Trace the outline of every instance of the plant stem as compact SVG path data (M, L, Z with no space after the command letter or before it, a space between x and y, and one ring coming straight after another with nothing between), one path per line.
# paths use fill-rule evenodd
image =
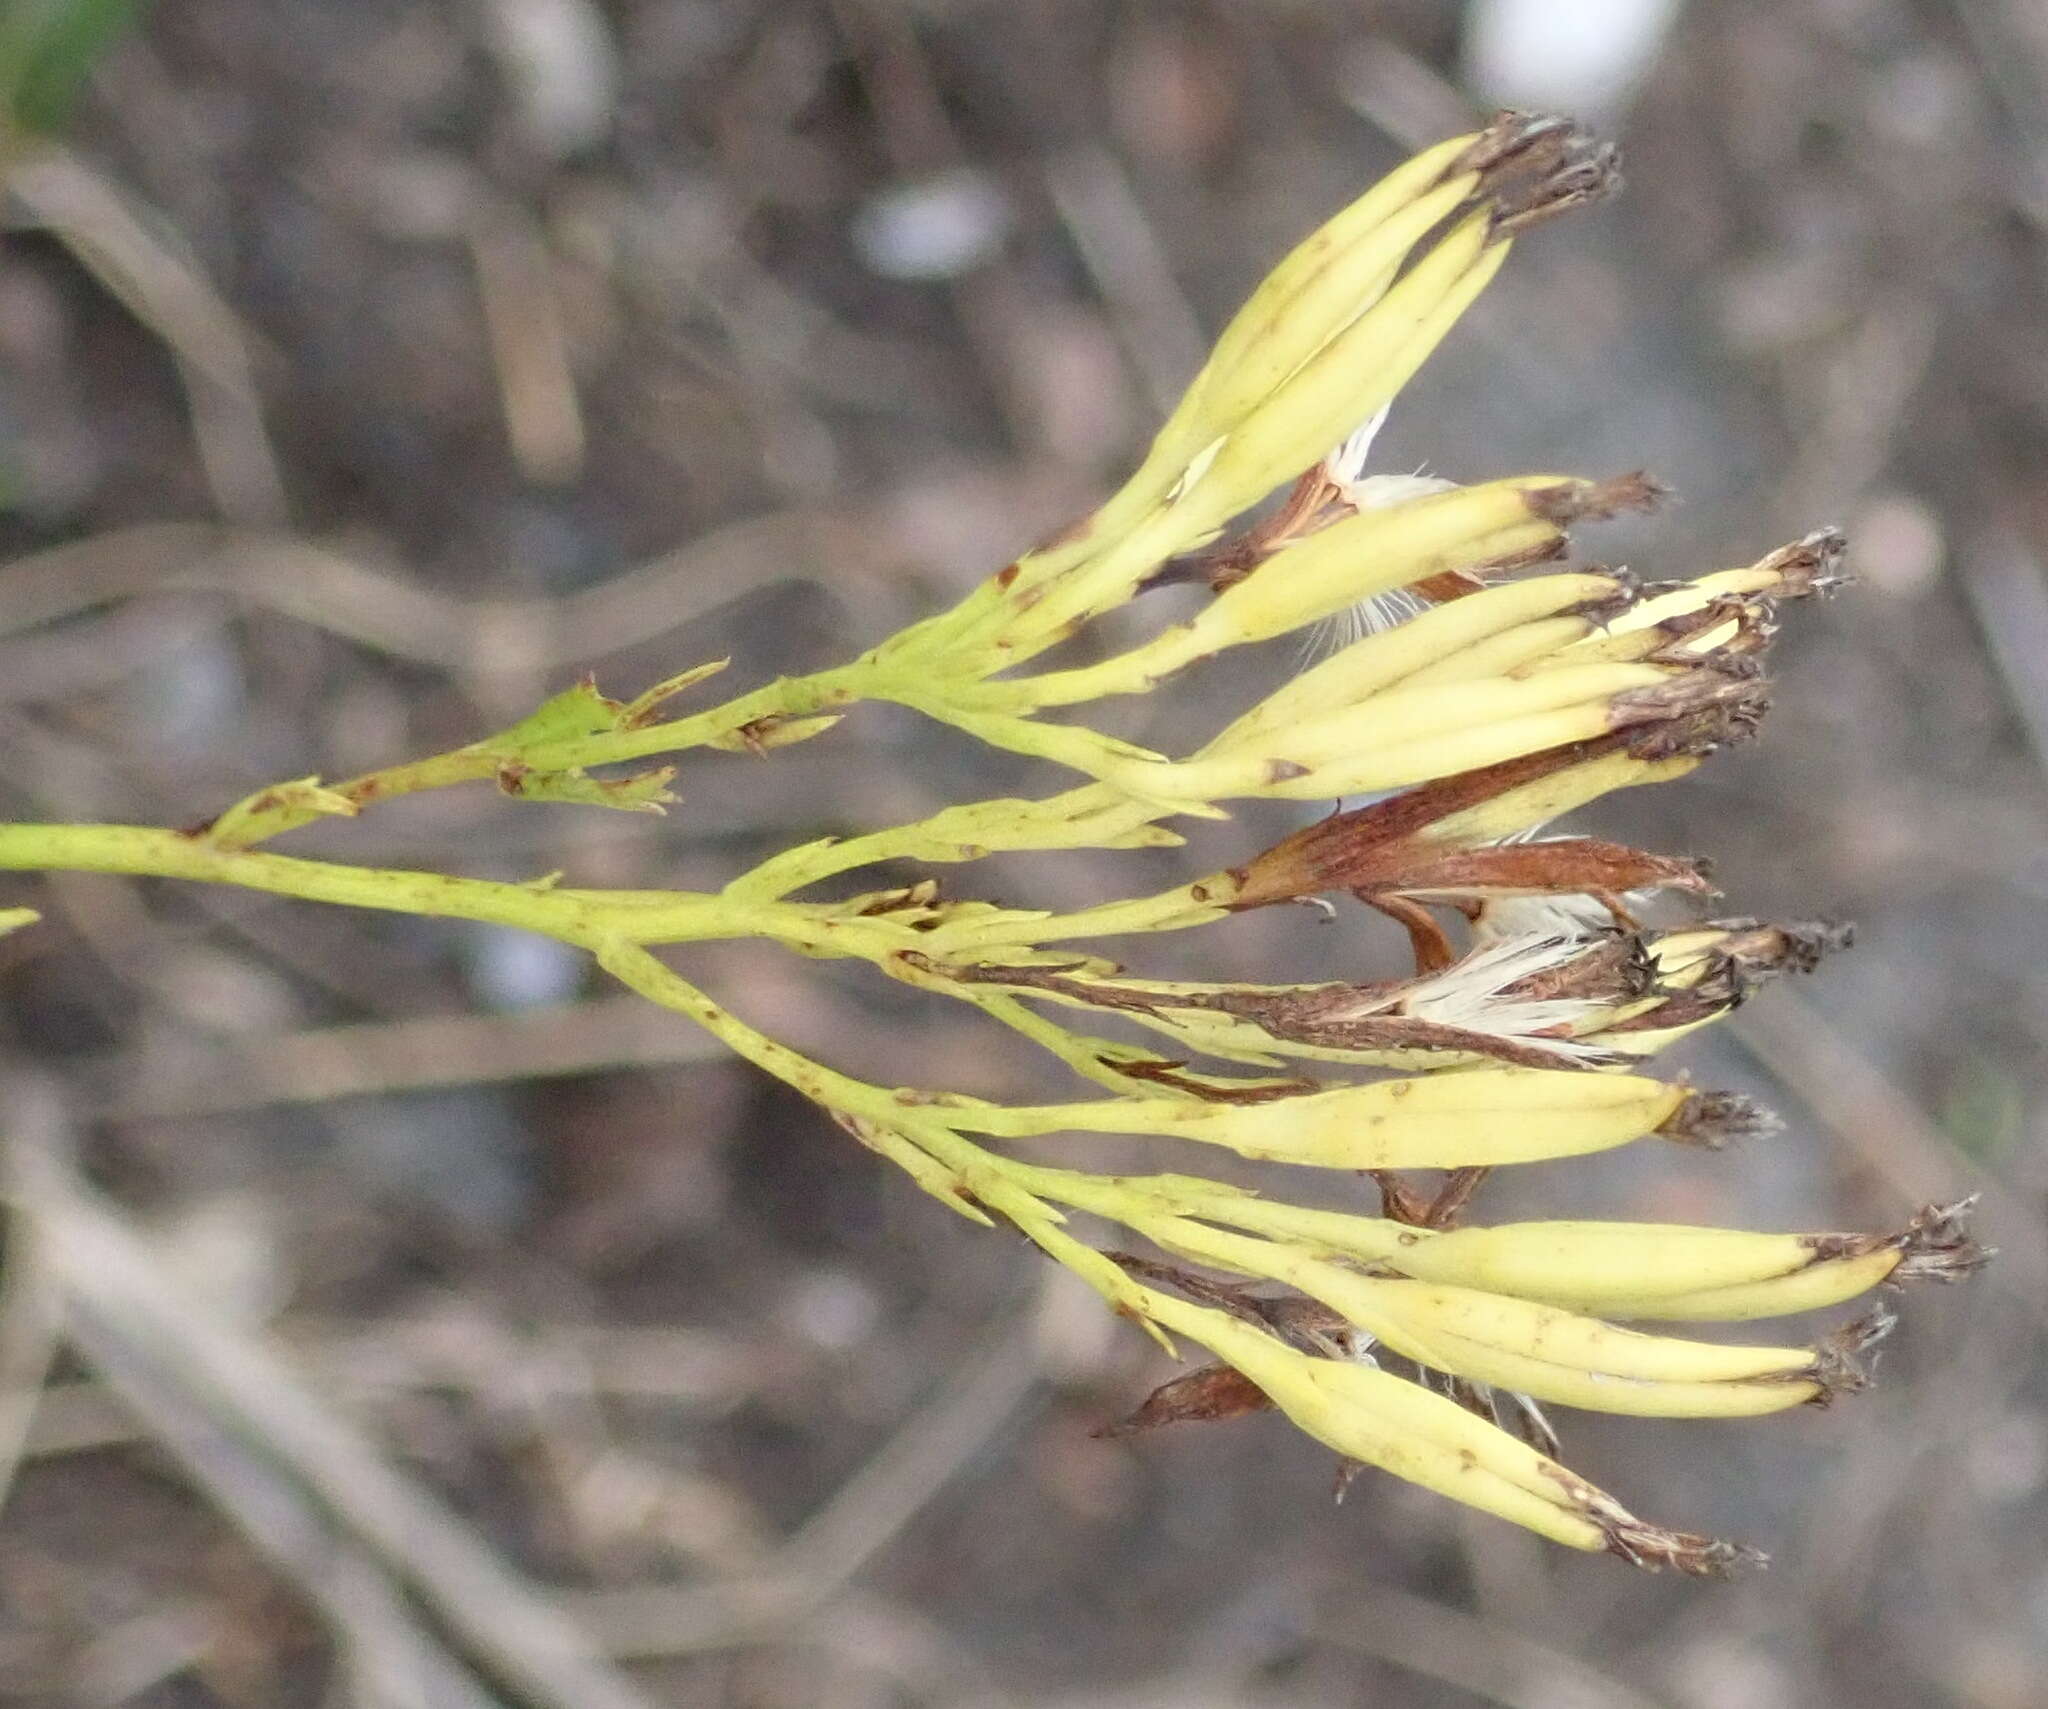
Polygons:
M204 836L150 827L0 824L0 870L75 870L221 883L323 903L477 921L535 931L590 950L615 941L649 945L762 935L811 954L880 957L920 939L883 919L839 919L796 904L740 901L688 891L626 892L583 891L400 869L367 868L213 845Z
M694 749L732 738L762 720L806 715L856 704L873 669L865 660L802 677L783 678L691 717L637 727L512 746L489 738L460 749L373 771L327 787L358 807L431 789L493 778L510 762L532 771L558 772ZM244 849L302 826L323 815L311 808L281 805L243 819L235 837Z

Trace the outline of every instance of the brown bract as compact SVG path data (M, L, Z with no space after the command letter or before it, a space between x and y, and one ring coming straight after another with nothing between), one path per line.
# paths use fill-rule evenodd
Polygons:
M1713 894L1702 863L1686 858L1651 854L1597 838L1567 838L1535 843L1461 847L1430 839L1431 826L1495 796L1621 746L1617 741L1593 741L1529 756L1419 787L1370 806L1339 812L1284 839L1225 875L1211 899L1237 912L1341 890L1367 898L1385 895L1456 898L1510 895L1608 893L1667 887L1698 895Z

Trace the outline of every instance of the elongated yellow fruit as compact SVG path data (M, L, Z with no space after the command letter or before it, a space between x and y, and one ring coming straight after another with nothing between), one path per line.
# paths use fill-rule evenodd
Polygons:
M1439 1331L1426 1341L1405 1346L1390 1338L1388 1345L1412 1358L1459 1375L1551 1403L1587 1410L1646 1417L1742 1417L1766 1415L1816 1400L1824 1390L1818 1379L1794 1375L1759 1380L1685 1381L1622 1376L1553 1362L1540 1356Z
M1533 662L1548 664L1576 654L1576 645L1596 630L1596 620L1585 616L1558 616L1522 625L1444 659L1409 678L1402 686L1412 688L1520 677ZM1630 663L1631 659L1586 658L1585 663ZM1454 602L1450 609L1467 602L1462 599Z
M1705 608L1712 600L1724 598L1746 598L1778 592L1784 585L1784 575L1774 562L1781 555L1775 553L1756 565L1701 575L1669 591L1643 600L1625 612L1619 614L1608 627L1611 633L1619 634L1651 629L1674 618L1685 617Z
M1256 793L1279 799L1324 800L1416 784L1598 737L1614 728L1613 700L1602 699L1478 726L1437 737L1335 759L1295 777L1280 776Z
M1167 520L1166 514L1213 461L1224 439L1318 353L1379 308L1413 249L1480 186L1477 169L1446 176L1483 136L1474 134L1439 145L1398 168L1307 238L1265 279L1223 331L1202 370L1155 437L1139 468L1071 539L1020 559L1004 579L987 581L930 631L956 644L974 644L1008 629L1013 661L1028 658L1056 639L1066 625L1119 601L1160 559L1192 544L1210 527L1323 455L1390 395L1456 317L1444 320L1406 370L1398 365L1414 335L1415 312L1377 316L1375 333L1348 339L1352 376L1363 385L1375 367L1391 359L1376 402L1354 394L1348 422L1233 503L1212 485L1202 514ZM1018 629L1024 597L1057 591L1055 606ZM1454 305L1459 313L1486 280L1482 275ZM1083 586L1051 586L1074 581L1083 565L1091 568ZM1493 249L1503 258L1509 244L1496 234ZM1092 560L1117 559L1096 571Z
M1796 1375L1814 1368L1812 1349L1728 1345L1646 1334L1554 1306L1468 1288L1408 1280L1361 1278L1360 1304L1369 1304L1388 1328L1381 1336L1400 1351L1400 1335L1430 1341L1442 1335L1568 1369L1633 1381L1714 1385Z
M1534 656L1512 668L1512 675L1529 676L1596 662L1621 663L1639 660L1654 654L1660 656L1683 654L1702 655L1733 638L1737 627L1732 621L1676 639L1659 630L1636 630L1618 633L1595 634L1544 656Z
M1823 1393L1819 1355L1811 1348L1732 1346L1644 1334L1548 1305L1439 1284L1369 1277L1266 1241L1210 1229L1184 1218L1138 1216L1133 1223L1159 1245L1209 1264L1279 1280L1314 1298L1398 1354L1451 1374L1575 1407L1654 1416L1751 1416L1799 1404Z
M1542 646L1561 647L1591 629L1591 618L1556 618L1553 613L1616 595L1623 585L1613 577L1576 573L1531 578L1493 588L1431 609L1407 622L1351 643L1253 708L1205 747L1205 751L1222 749L1258 730L1276 729L1357 703L1395 684L1421 680L1432 666L1476 656L1481 644L1512 630L1521 638L1512 656L1537 643L1535 632L1543 629ZM1016 704L1049 706L1148 689L1163 676L1191 661L1200 647L1216 640L1213 628L1198 636L1186 624L1166 631L1146 646L1087 667L992 686L1012 691ZM1499 674L1475 668L1469 674Z
M1245 1156L1339 1168L1455 1167L1532 1161L1608 1149L1664 1127L1678 1128L1697 1093L1645 1077L1518 1068L1482 1068L1331 1090L1251 1105L1192 1105L1160 1098L1030 1107L967 1105L946 1109L946 1119L958 1128L1016 1137L1067 1130L1161 1135L1223 1146Z
M1637 1564L1672 1565L1690 1573L1716 1573L1761 1556L1725 1543L1647 1524L1603 1491L1512 1435L1441 1395L1365 1363L1311 1356L1232 1316L1139 1286L1131 1303L1149 1322L1194 1339L1251 1379L1297 1426L1351 1459L1371 1464L1573 1547L1610 1550Z
M1200 374L1159 432L1138 471L1085 524L979 586L953 613L919 626L916 649L999 650L1012 665L1033 657L1089 618L1121 602L1164 560L1211 539L1228 519L1318 461L1389 402L1504 263L1515 229L1542 213L1599 197L1614 185L1611 159L1554 123L1506 116L1487 130L1436 148L1391 175L1298 246L1265 281L1225 330Z
M1371 1367L1310 1357L1223 1313L1147 1291L1146 1309L1159 1323L1206 1346L1251 1379L1300 1428L1341 1453L1580 1549L1597 1550L1607 1545L1607 1532L1584 1512L1572 1476L1520 1442L1445 1399Z
M1089 617L1127 600L1140 581L1168 557L1212 537L1228 520L1319 460L1396 394L1499 269L1509 246L1489 238L1492 216L1481 212L1457 227L1371 310L1344 330L1241 422L1192 458L1182 479L1155 510L1102 552L1045 588L1043 598L1007 627L1014 660L1030 658ZM1533 523L1486 555L1414 567L1401 580L1547 550L1547 536ZM1278 633L1348 605L1362 593L1266 632ZM1236 593L1260 578L1255 574L1229 592ZM1189 657L1217 650L1203 643Z
M1264 735L1257 748L1304 765L1323 764L1343 754L1394 748L1427 738L1591 702L1604 702L1630 690L1657 687L1675 674L1664 667L1622 663L1551 672L1528 682L1502 678L1445 684L1401 685L1364 701Z
M1492 842L1542 824L1617 790L1674 780L1697 768L1702 756L1685 754L1666 759L1643 759L1621 750L1570 765L1523 785L1514 786L1466 810L1445 816L1417 833L1419 842L1454 846Z
M1619 707L1623 697L1670 679L1661 669L1623 665L1585 673L1556 673L1557 681L1580 693L1618 671L1629 672L1633 684L1561 705L1542 705L1543 700L1563 698L1564 688L1526 698L1540 708L1401 740L1380 740L1370 728L1378 701L1300 729L1261 737L1274 751L1232 752L1175 764L1107 757L1095 768L1098 776L1138 798L1166 803L1257 796L1302 800L1322 800L1425 782L1605 735L1629 720ZM1510 691L1535 684L1473 684L1473 703L1452 720L1507 704ZM1347 744L1346 733L1364 727L1358 738L1370 746ZM1457 684L1448 690L1419 692L1442 693L1455 704Z
M1888 1238L1780 1235L1674 1225L1577 1221L1532 1222L1441 1231L1262 1197L1191 1176L1120 1177L1115 1185L1167 1210L1228 1225L1321 1257L1348 1258L1398 1271L1411 1278L1472 1288L1623 1317L1663 1315L1666 1304L1743 1299L1796 1282L1814 1284L1811 1305L1835 1304L1888 1277L1913 1235ZM1686 1311L1683 1315L1705 1321L1714 1313ZM1807 1309L1806 1304L1787 1304L1786 1312Z
M1608 576L1575 573L1533 577L1491 588L1431 609L1398 626L1357 640L1287 684L1225 731L1211 746L1221 748L1251 731L1281 728L1304 718L1358 703L1398 683L1406 688L1427 681L1432 670L1469 657L1494 638L1540 628L1548 622L1584 626L1590 619L1556 617L1555 613L1616 595L1623 584Z
M1492 279L1505 261L1509 245L1496 239L1491 214L1482 210L1459 223L1395 283L1372 309L1339 332L1228 432L1216 454L1176 502L1204 524L1222 523L1321 458L1396 395Z
M1637 659L1653 653L1701 656L1733 639L1737 626L1732 612L1727 620L1700 628L1683 623L1720 600L1755 612L1759 602L1776 596L1801 597L1827 585L1842 548L1839 538L1824 531L1771 553L1754 565L1705 575L1645 599L1612 617L1601 634L1583 640L1556 657L1536 660L1521 668L1526 672L1540 672L1580 661Z
M1189 624L1179 648L1190 658L1286 633L1341 611L1363 599L1448 569L1468 567L1532 548L1548 548L1563 538L1563 527L1540 513L1537 507L1562 508L1592 484L1560 475L1536 475L1456 488L1353 514L1280 551L1205 607ZM1535 495L1558 494L1557 506Z
M1343 252L1301 281L1288 297L1269 305L1261 302L1263 287L1220 337L1214 354L1189 394L1187 420L1175 423L1175 432L1196 445L1233 429L1323 348L1377 305L1414 249L1461 204L1477 182L1476 174L1463 174L1441 183L1344 242ZM1268 283L1286 286L1287 261Z
M1621 1294L1599 1301L1599 1309L1613 1317L1703 1322L1738 1322L1793 1314L1838 1305L1893 1277L1902 1267L1903 1254L1895 1247L1886 1246L1858 1254L1814 1262L1808 1268L1780 1276L1688 1292ZM1560 1294L1558 1303L1592 1303L1574 1301Z
M1285 1282L1319 1301L1405 1356L1482 1381L1495 1381L1493 1363L1483 1370L1465 1361L1475 1348L1489 1360L1497 1353L1527 1358L1544 1367L1639 1383L1717 1386L1783 1378L1814 1370L1817 1357L1811 1348L1733 1346L1646 1334L1540 1302L1439 1283L1368 1276L1263 1239L1205 1227L1184 1217L1140 1217L1135 1224L1153 1241L1198 1260ZM1585 1386L1559 1378L1565 1387L1525 1391L1577 1405Z
M1410 1277L1525 1298L1600 1307L1614 1300L1642 1301L1666 1294L1690 1294L1783 1278L1809 1270L1826 1258L1815 1239L1804 1236L1646 1223L1547 1221L1460 1229L1431 1236L1405 1249L1394 1260Z
M1401 625L1360 639L1282 687L1207 744L1203 752L1224 749L1257 731L1277 729L1359 703L1393 685L1421 681L1433 662L1452 663L1479 655L1488 640L1515 641L1502 658L1522 658L1528 649L1563 647L1592 628L1591 618L1550 615L1616 593L1622 585L1610 577L1574 574L1516 581L1434 608ZM984 691L992 704L1045 707L1146 690L1196 657L1198 648L1215 639L1213 632L1198 637L1187 624L1166 631L1145 646L1084 668L992 684ZM1476 665L1467 675L1502 674Z
M1476 186L1477 175L1469 172L1446 180L1443 175L1476 138L1467 135L1433 147L1397 168L1297 245L1264 280L1220 334L1209 359L1174 420L1196 413L1192 406L1210 401L1203 395L1220 391L1242 357L1283 337L1289 354L1287 373L1384 294L1383 280L1428 230ZM1385 241L1397 224L1410 235L1396 247Z
M1138 1178L1128 1184L1164 1208L1265 1236L1315 1257L1350 1258L1400 1271L1410 1278L1473 1288L1616 1318L1736 1322L1797 1313L1841 1304L1886 1281L1955 1280L1985 1260L1966 1227L1969 1203L1926 1207L1903 1229L1890 1235L1776 1234L1669 1225L1576 1221L1536 1222L1439 1232L1376 1218L1270 1200L1184 1177ZM1215 1262L1231 1254L1196 1253Z
M1577 1548L1592 1550L1606 1546L1606 1533L1572 1501L1569 1482L1545 1476L1546 1464L1532 1449L1525 1460L1515 1439L1451 1401L1383 1371L1333 1360L1309 1361L1320 1408L1294 1410L1295 1422L1354 1457ZM1336 1426L1317 1429L1326 1417Z
M1578 1547L1603 1547L1637 1564L1671 1565L1692 1574L1718 1574L1746 1562L1761 1563L1757 1552L1699 1535L1674 1532L1639 1519L1612 1497L1561 1465L1446 1398L1394 1378L1394 1386L1360 1379L1384 1378L1387 1374L1333 1361L1316 1361L1317 1374L1330 1390L1354 1404L1373 1404L1385 1418L1416 1436L1449 1446L1462 1461L1467 1459L1513 1485L1558 1506L1568 1523L1575 1518L1591 1524L1601 1533L1601 1544L1581 1543Z

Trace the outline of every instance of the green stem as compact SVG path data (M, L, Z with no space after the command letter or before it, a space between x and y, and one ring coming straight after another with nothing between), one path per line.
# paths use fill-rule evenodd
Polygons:
M798 717L844 709L880 692L876 670L867 658L849 664L800 677L782 678L706 712L640 728L564 738L522 747L517 757L521 763L540 771L569 770L694 749L735 735L750 725L767 718Z
M620 938L593 945L600 966L640 995L697 1023L743 1058L824 1107L887 1125L899 1125L915 1109L903 1094L856 1079L820 1064L748 1025L645 948Z
M982 920L966 919L927 934L926 948L931 955L972 955L991 949L1019 946L1034 947L1060 941L1182 929L1224 918L1228 910L1194 896L1202 881L1149 896L1100 905L1062 915L1009 915Z
M1014 997L985 991L979 992L954 984L949 989L973 1003L997 1021L1034 1042L1065 1063L1077 1075L1113 1093L1129 1095L1136 1089L1131 1078L1122 1074L1099 1054L1104 1042L1071 1032L1042 1016Z
M883 919L844 919L795 904L744 901L686 891L628 892L581 891L400 869L368 868L216 846L202 836L151 827L0 824L0 870L74 870L220 883L327 904L466 919L530 930L590 949L615 940L644 944L764 936L814 955L880 958L923 939Z
M862 697L861 684L873 669L866 660L803 677L779 679L745 695L690 717L628 729L520 745L516 751L487 741L368 773L327 787L358 807L431 789L494 778L510 761L536 771L564 771L695 749L729 738L764 719L807 715L852 705ZM246 848L302 826L321 816L315 809L282 805L261 810L243 819L236 831L237 846Z
M982 859L992 854L1030 850L1128 846L1125 840L1153 821L1153 809L1100 784L1087 784L1055 796L1029 800L988 800L948 807L921 820L844 839L807 844L778 854L729 882L725 895L755 899L778 898L844 872L894 859L953 864Z

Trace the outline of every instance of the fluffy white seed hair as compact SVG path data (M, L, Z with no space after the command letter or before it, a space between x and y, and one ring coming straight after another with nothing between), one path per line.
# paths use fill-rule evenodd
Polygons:
M1602 1058L1610 1054L1598 1043L1549 1034L1570 1028L1605 1005L1585 998L1521 999L1505 995L1513 986L1573 959L1585 948L1585 935L1538 932L1499 938L1476 949L1449 968L1403 989L1395 1003L1410 1018L1518 1041L1574 1059Z
M1386 508L1414 497L1449 489L1455 483L1419 474L1367 476L1364 472L1371 448L1388 415L1388 406L1382 406L1323 460L1323 473L1355 510ZM1338 650L1354 642L1403 624L1430 607L1428 601L1403 588L1370 597L1316 625L1304 647L1304 662Z

